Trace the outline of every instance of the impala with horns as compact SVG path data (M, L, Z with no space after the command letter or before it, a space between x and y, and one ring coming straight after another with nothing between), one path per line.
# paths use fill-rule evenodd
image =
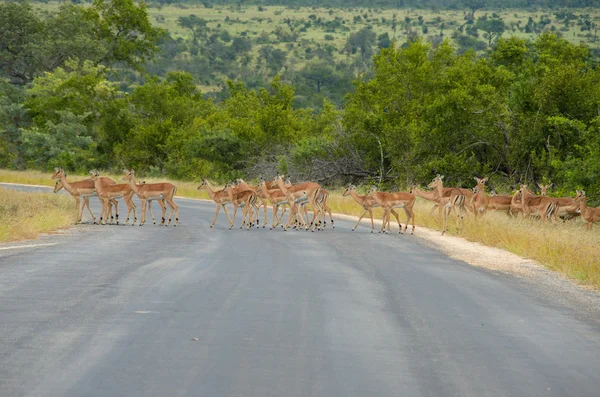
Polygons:
M128 182L130 187L142 203L142 211L140 225L141 226L146 222L146 206L151 206L151 201L156 200L158 201L162 211L161 221L160 225L165 225L166 207L164 201L170 206L169 218L166 226L171 224L173 213L175 213L175 221L173 225L175 227L179 224L178 213L179 208L173 199L177 189L172 183L147 183L140 185L136 184L135 177L135 171L124 169L123 171L125 174L123 180ZM150 208L150 213L155 224L155 218Z

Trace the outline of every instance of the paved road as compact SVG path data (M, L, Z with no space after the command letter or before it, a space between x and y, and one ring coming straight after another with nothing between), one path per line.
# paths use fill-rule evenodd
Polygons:
M538 294L532 284L511 276L485 271L451 259L421 244L415 236L371 235L366 227L350 233L351 223L340 221L337 228L320 233L225 230L223 216L215 229L207 228L214 212L214 204L179 199L181 227L79 226L80 232L51 239L56 245L25 249L0 250L0 396L8 396L356 396L598 396L600 392L600 327L597 319Z

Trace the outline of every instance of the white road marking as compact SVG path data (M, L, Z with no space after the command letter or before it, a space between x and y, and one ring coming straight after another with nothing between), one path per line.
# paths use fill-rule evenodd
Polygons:
M21 249L24 248L30 248L42 246L50 246L59 244L57 243L39 243L41 244L36 244L22 245L16 246L0 247L0 250Z
M135 311L136 314L150 314L159 313L161 312L153 311Z
M52 186L42 185L26 184L14 183L4 182L0 182L0 185L9 185L18 186L35 187L52 189L54 188Z

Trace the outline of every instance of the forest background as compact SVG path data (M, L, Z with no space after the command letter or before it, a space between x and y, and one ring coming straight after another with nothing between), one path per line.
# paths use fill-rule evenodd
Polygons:
M92 168L115 171L128 166L141 175L194 181L204 177L223 182L239 176L250 179L282 172L298 180L316 180L323 184L372 183L401 188L430 180L436 173L446 174L445 181L454 186L474 186L473 175L489 175L495 188L508 191L515 184L553 182L557 193L566 195L584 187L592 203L600 203L600 95L599 42L600 10L593 0L474 0L386 1L342 1L313 2L300 0L255 2L223 1L141 3L130 0L96 0L90 3L0 2L0 167L17 170L29 169L48 170L57 165L81 174Z

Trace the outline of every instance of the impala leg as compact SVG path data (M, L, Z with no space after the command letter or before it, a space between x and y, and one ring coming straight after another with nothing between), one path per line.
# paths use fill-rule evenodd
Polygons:
M404 231L406 233L408 227L409 221L412 221L412 229L411 234L414 234L415 226L415 215L413 210L412 207L410 208L405 207L405 211L407 215L407 219Z
M357 227L364 216L367 212L369 210L365 209L364 210L364 211L360 217L359 218L355 225L352 229L353 232Z
M80 208L79 209L78 215L77 222L78 223L82 222L83 211L85 206L86 206L86 203L89 203L89 199L87 197L83 197L83 202Z
M142 199L141 219L139 225L139 226L143 226L146 220L146 213L147 201L146 199Z
M119 207L118 200L116 199L110 199L109 202L110 204L114 205L115 209L115 217L118 225L119 221L119 214L118 205ZM111 210L112 212L112 208L111 206ZM111 216L112 218L112 214L111 212Z
M384 231L386 225L386 221L387 217L386 217L388 209L386 208L384 208L384 211L382 221L382 225L379 231L379 233L385 232Z
M95 223L96 225L96 218L92 211L90 206L89 203L89 197L85 197L84 200L84 207L88 207L87 208L89 212L92 217L94 225Z
M107 198L103 198L99 201L101 201L102 209L102 213L101 215L100 222L102 225L106 225L107 213L108 200Z
M171 212L169 218L169 225L171 222L172 213L175 212L175 216L174 227L175 227L179 224L178 211L179 209L178 205L174 202L173 198L168 198L170 199L166 199L171 208Z
M166 208L165 199L161 199L163 200L158 200L158 202L161 207L161 225L163 225L165 224L166 216ZM178 222L178 214L176 217Z
M225 211L225 215L227 215L227 219L230 223L231 222L231 218L229 216L229 211L227 211L227 206L225 204L221 204L223 205L223 211Z
M231 230L234 224L236 216L238 205L234 204L234 210L232 220L230 220L230 225L229 229Z
M74 196L75 202L75 224L77 224L79 220L79 218L78 220L79 215L80 197L78 196Z
M216 209L215 216L213 221L210 225L210 228L212 228L216 222L218 214L220 210L220 209L222 205L224 209L226 207L222 204L217 204ZM227 215L227 216L229 220L229 215Z
M327 206L326 201L324 204L324 209L328 212L330 220L330 222L332 226L332 228L335 228L334 221L332 216L332 212L330 208L330 207Z
M156 224L154 214L153 216L152 205L152 200L148 200L148 212L149 212L151 217L153 221L153 224Z

